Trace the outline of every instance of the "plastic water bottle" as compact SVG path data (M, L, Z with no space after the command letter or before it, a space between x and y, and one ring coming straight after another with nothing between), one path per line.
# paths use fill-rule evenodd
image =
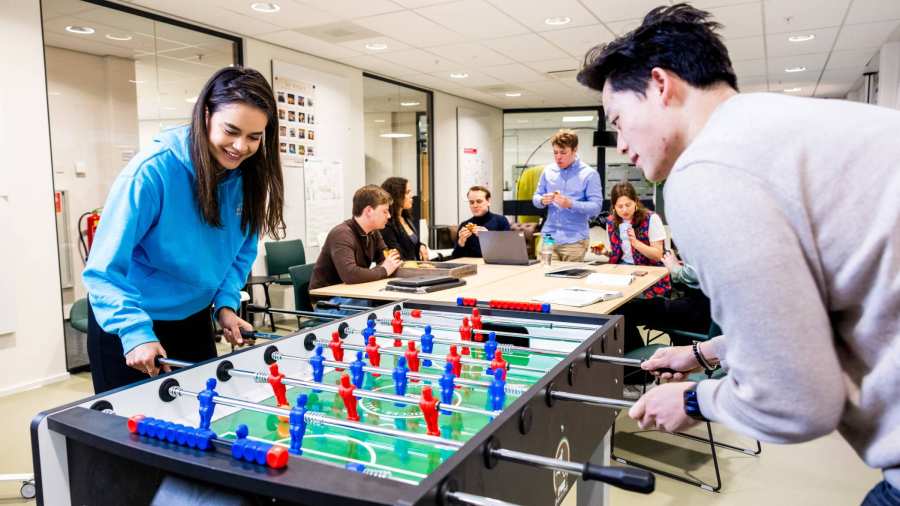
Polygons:
M554 246L554 240L550 234L545 234L542 241L541 258L542 264L546 266L550 266L552 261L552 257Z

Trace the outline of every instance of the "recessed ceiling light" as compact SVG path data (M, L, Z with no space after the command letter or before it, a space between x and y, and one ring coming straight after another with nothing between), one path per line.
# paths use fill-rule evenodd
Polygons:
M450 74L450 77L454 79L463 79L469 77L469 74L464 72L455 72Z
M365 48L370 50L377 51L384 50L388 48L388 45L384 43L370 43L365 45Z
M786 93L794 93L799 92L803 89L800 87L791 87L793 88L789 88L782 90Z
M815 34L808 34L804 35L796 35L788 37L788 41L796 43L800 42L804 42L812 40L815 38Z
M519 97L523 94L520 92L506 92L505 95L507 97Z
M564 116L561 121L566 123L573 122L585 122L594 120L594 116L591 115L587 116Z
M404 107L411 107L420 105L420 102L412 101L408 102L400 102L400 105Z
M142 84L146 82L142 80L129 80L130 83L138 84Z
M251 9L259 12L266 13L274 13L279 11L280 7L278 4L269 2L256 2L251 5Z
M69 25L64 29L68 32L81 35L87 35L95 33L95 30L91 27L87 26Z
M195 103L199 97L195 96L194 97L190 97L185 99L186 102L191 103Z
M385 123L385 120L383 119L375 119L374 122L377 123Z
M380 137L385 138L405 138L412 137L412 135L411 134L401 133L383 133L385 134L380 134Z
M783 70L788 73L794 73L806 71L808 69L804 66L796 66L792 67L787 67Z
M544 20L545 24L552 26L559 26L567 24L571 22L571 18L566 16L560 16L556 17L549 17Z
M129 41L133 39L133 36L125 34L120 35L118 34L107 34L104 36L108 39L116 41Z

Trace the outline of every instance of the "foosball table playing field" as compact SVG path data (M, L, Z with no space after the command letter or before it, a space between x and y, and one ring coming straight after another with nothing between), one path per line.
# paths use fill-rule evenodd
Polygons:
M32 423L32 440L39 504L164 504L168 498L206 497L203 504L218 504L211 497L229 498L220 504L351 505L502 504L558 505L577 482L579 504L601 504L605 484L641 493L653 492L654 475L639 469L603 466L595 459L618 411L632 404L622 400L623 365L637 365L622 357L623 333L621 317L567 313L536 304L460 299L457 304L406 301L355 313L285 337L256 333L255 345L197 365L161 358L174 372L39 414Z

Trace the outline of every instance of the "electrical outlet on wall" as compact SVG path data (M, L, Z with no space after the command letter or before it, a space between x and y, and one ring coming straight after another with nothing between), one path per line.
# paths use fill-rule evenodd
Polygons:
M74 163L75 169L75 175L78 176L86 176L87 172L87 167L85 162L81 161L78 161Z

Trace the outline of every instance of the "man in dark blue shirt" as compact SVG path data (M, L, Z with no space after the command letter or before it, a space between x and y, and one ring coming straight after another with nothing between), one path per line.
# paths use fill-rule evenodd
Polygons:
M491 192L483 186L474 186L466 193L473 216L460 224L458 228L458 238L451 257L473 257L480 258L482 254L478 236L479 232L487 230L496 231L503 231L510 230L510 224L506 217L490 212Z

